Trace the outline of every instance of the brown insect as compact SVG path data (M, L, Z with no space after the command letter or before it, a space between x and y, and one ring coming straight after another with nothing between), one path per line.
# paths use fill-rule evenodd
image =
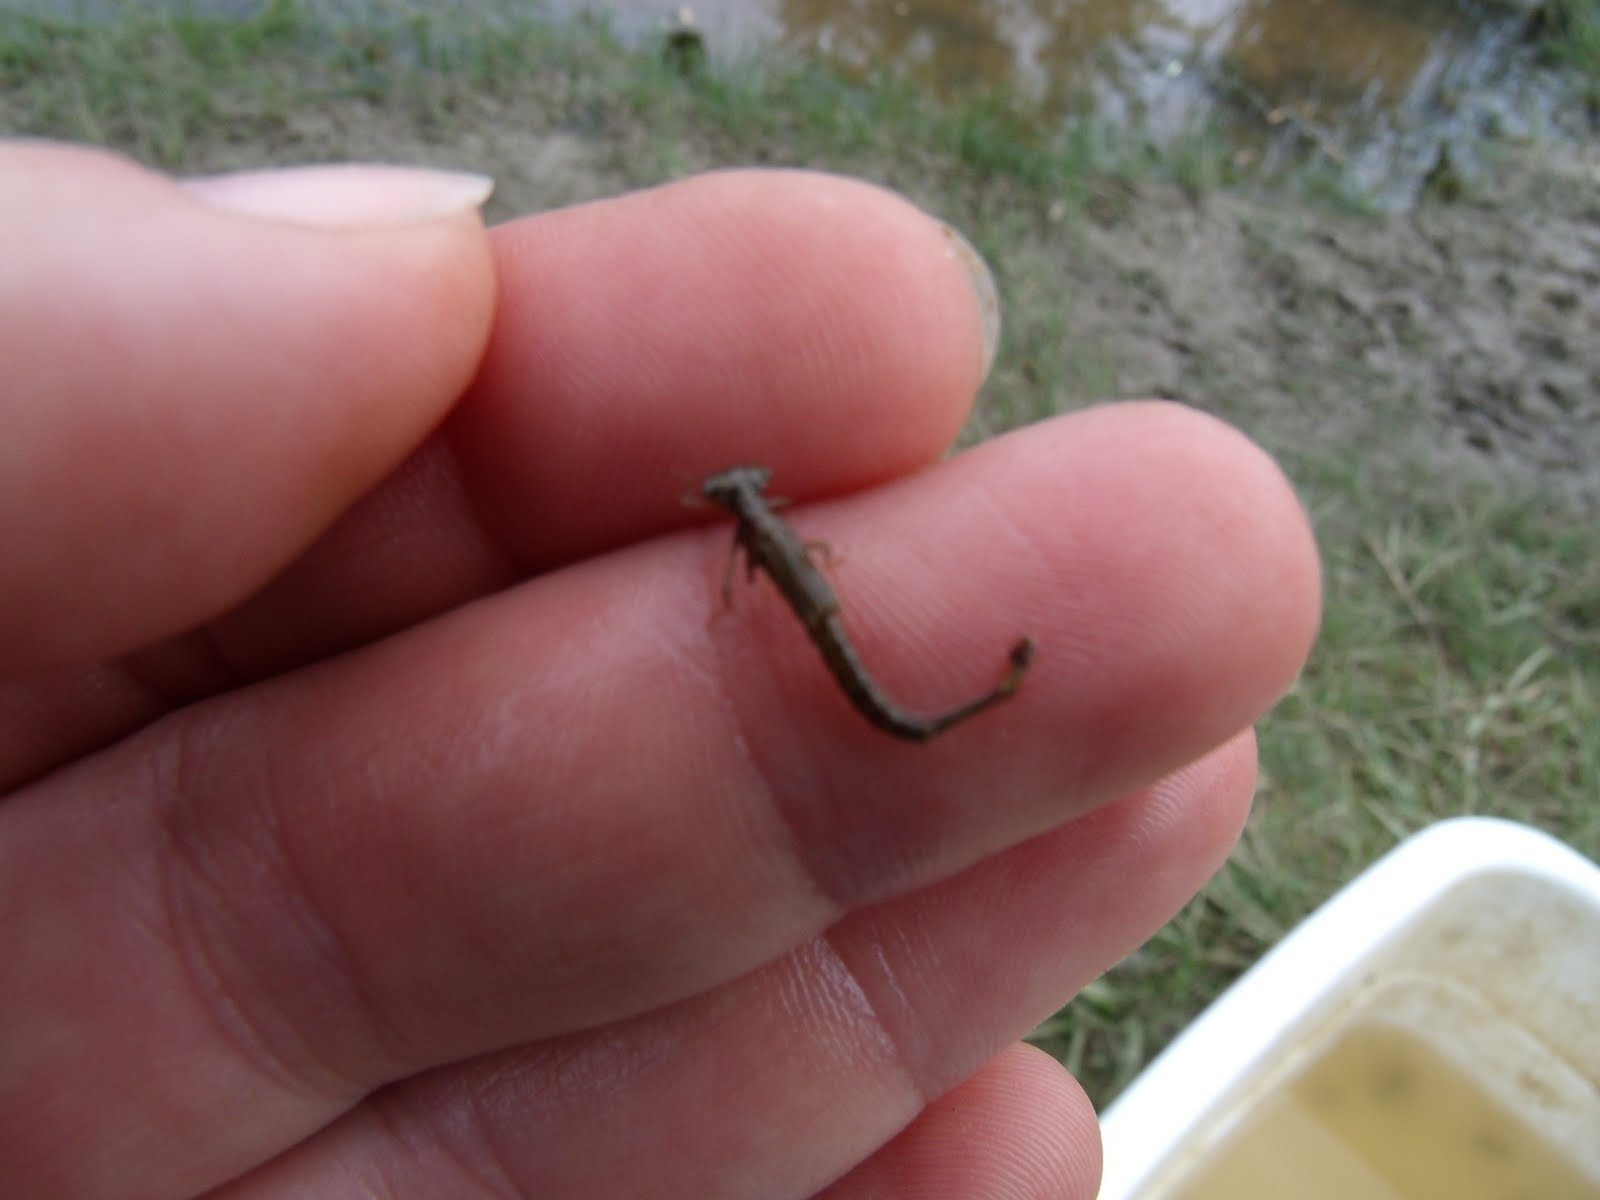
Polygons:
M735 546L745 552L748 576L752 579L758 568L766 572L805 627L834 678L855 707L871 724L895 736L922 742L1014 695L1032 660L1034 645L1030 637L1021 637L1010 649L1006 674L995 688L970 702L937 716L921 716L905 711L886 696L868 674L842 626L840 600L812 558L812 549L777 513L763 493L772 475L769 467L742 464L706 477L699 490L705 499L726 509L736 520ZM722 587L724 604L731 604L732 561Z

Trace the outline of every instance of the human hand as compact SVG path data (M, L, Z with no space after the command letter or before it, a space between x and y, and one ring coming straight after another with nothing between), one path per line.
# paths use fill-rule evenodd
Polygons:
M59 146L0 146L0 361L6 363L0 481L0 788L0 1176L7 1195L78 1200L219 1197L1092 1197L1099 1158L1092 1111L1066 1072L1015 1039L1171 916L1227 854L1255 777L1250 724L1294 676L1317 623L1317 569L1303 516L1273 464L1225 426L1172 405L1119 405L1037 425L930 467L959 426L985 366L968 254L937 224L881 191L802 173L727 173L481 231L468 183L328 173L186 190L115 159ZM864 659L898 700L930 712L986 685L1019 632L1035 636L1036 662L1014 699L924 747L889 739L851 711L769 584L738 588L734 613L711 622L731 531L677 505L684 478L751 459L770 464L797 528L843 552L832 573Z

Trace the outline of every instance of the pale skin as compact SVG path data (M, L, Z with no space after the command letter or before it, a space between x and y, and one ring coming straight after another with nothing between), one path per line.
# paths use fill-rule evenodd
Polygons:
M1173 914L1225 857L1247 809L1255 771L1251 725L1295 676L1318 622L1318 567L1303 515L1273 463L1225 425L1170 404L1120 404L1044 423L940 464L981 380L986 352L969 271L943 228L886 192L816 174L731 172L497 227L424 197L396 218L393 182L346 176L339 195L218 185L203 199L137 167L84 150L0 144L0 363L0 546L0 964L0 1176L16 1194L86 1200L413 1196L1089 1199L1099 1170L1093 1112L1068 1074L1016 1039ZM925 747L886 738L852 711L773 589L744 588L715 621L729 528L678 504L681 478L745 460L771 463L802 534L835 547L854 639L895 693L958 701L1022 628L1046 648L1008 703Z

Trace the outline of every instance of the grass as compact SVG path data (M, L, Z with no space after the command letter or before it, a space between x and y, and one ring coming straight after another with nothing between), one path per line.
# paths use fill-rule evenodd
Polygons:
M817 66L778 57L681 78L651 54L623 48L602 24L548 26L529 20L465 29L427 14L329 28L291 0L276 0L252 20L230 23L136 13L102 26L75 26L0 15L0 132L44 134L106 144L167 168L193 170L286 157L302 160L362 155L346 127L380 118L447 155L459 135L505 121L582 136L623 183L644 183L719 161L797 162L872 175L953 219L997 268L1007 300L1007 340L972 433L982 435L1119 392L1118 364L1074 333L1086 311L1034 251L1045 242L1075 245L1092 223L1114 224L1141 179L1164 178L1193 199L1237 181L1225 143L1208 133L1169 156L1083 119L1045 126L1001 95L933 102L896 78L850 81ZM1409 832L1441 817L1484 811L1527 821L1600 856L1600 565L1600 534L1591 516L1537 492L1423 481L1405 463L1382 465L1366 454L1369 431L1307 443L1284 437L1279 449L1316 519L1327 571L1327 619L1318 649L1295 689L1261 727L1261 800L1237 854L1216 881L1157 936L1036 1034L1081 1076L1094 1099L1106 1101L1215 994L1321 900ZM1600 41L1597 0L1566 0L1562 35L1582 70ZM1229 413L1227 374L1197 365L1188 378L1198 401ZM1399 414L1408 401L1365 379L1369 405ZM1259 411L1233 414L1272 443Z
M1112 1097L1191 1016L1326 897L1406 835L1437 819L1478 813L1505 816L1542 828L1591 856L1600 856L1600 586L1600 533L1538 497L1471 488L1422 502L1337 481L1317 480L1304 487L1318 519L1326 573L1326 619L1318 646L1299 683L1260 728L1262 775L1255 810L1241 845L1217 879L1153 940L1038 1032L1040 1043L1081 1070L1096 1098Z
M1547 54L1571 65L1586 81L1586 92L1591 110L1600 108L1600 0L1556 0L1546 7L1549 14L1544 39Z
M1089 120L1049 128L1031 110L996 92L970 94L956 102L932 104L904 79L886 75L856 81L791 58L770 55L684 79L653 54L626 49L600 20L555 25L515 14L477 28L425 12L358 24L328 25L299 0L272 0L253 18L229 23L134 6L115 22L77 24L0 12L0 131L43 133L115 146L147 162L174 169L191 165L222 137L272 150L309 108L362 102L402 113L422 132L445 128L486 99L533 102L544 122L591 136L615 135L645 119L658 139L689 134L730 147L757 148L766 161L830 164L913 152L929 163L1079 197L1088 172L1111 170L1174 174L1195 187L1211 186L1225 173L1210 136L1185 140L1173 154L1130 153L1125 139L1113 149ZM658 160L639 161L631 141L616 159L644 180L660 173Z

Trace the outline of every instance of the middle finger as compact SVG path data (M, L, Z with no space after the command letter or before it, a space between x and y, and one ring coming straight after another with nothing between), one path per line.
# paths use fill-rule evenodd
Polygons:
M93 1080L61 1095L83 1155L107 1179L177 1127L193 1129L222 1179L321 1123L375 1085L435 1064L624 1017L712 987L813 938L843 911L927 884L1166 772L1246 725L1290 678L1310 637L1314 578L1303 528L1273 467L1243 441L1193 413L1139 407L1084 415L998 441L891 489L806 512L803 528L845 546L869 528L887 552L847 558L858 634L869 662L900 656L927 684L988 678L1020 629L1038 633L1041 661L1011 704L925 748L892 742L845 707L775 596L752 590L738 615L707 631L724 535L678 534L542 579L361 653L189 711L15 798L0 813L1 944L0 1023L9 1032L0 1079ZM21 1093L0 1093L0 1123L28 1138L39 1115ZM907 622L876 606L883 593L915 601ZM1038 549L1032 556L991 556L999 538ZM1069 493L1099 500L1069 521ZM82 1034L66 1041L43 1034L66 1020Z

